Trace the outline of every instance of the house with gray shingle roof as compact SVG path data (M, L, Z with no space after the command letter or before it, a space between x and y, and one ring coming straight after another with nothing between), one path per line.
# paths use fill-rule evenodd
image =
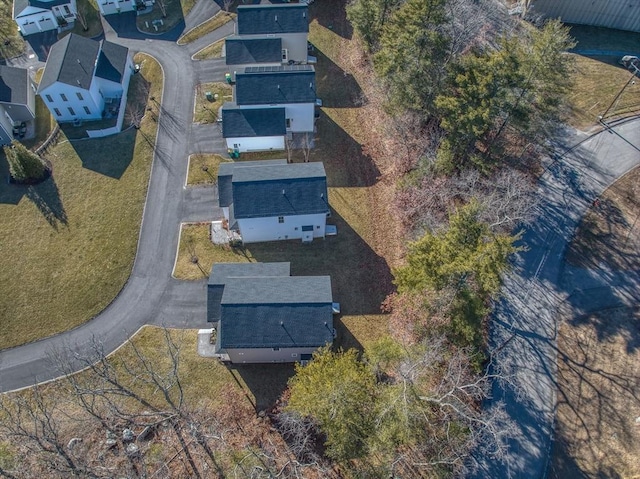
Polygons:
M224 104L221 110L222 126L222 133L228 148L242 152L276 150L285 150L286 125L285 108L268 108L240 109L233 103L229 102Z
M316 349L332 343L334 337L331 281L329 276L290 276L290 263L217 263L212 267L207 290L207 320L216 325L216 352L220 358L235 363L295 362L309 360Z
M0 65L0 145L9 144L15 136L25 136L28 123L33 121L35 117L35 86L30 77L28 70L9 66ZM34 128L29 129L32 133ZM25 126L23 130L23 122Z
M238 231L244 243L297 239L309 243L315 238L324 238L326 233L326 219L330 214L327 190L326 174L322 162L300 163L288 163L284 160L267 160L256 162L222 163L218 173L218 200L230 229Z
M72 26L75 20L77 12L76 0L14 0L12 16L18 27L21 34L25 36L50 30L56 30L60 31L67 26Z
M316 100L316 90L315 71L312 65L285 65L277 66L246 67L242 72L236 72L234 91L235 104L241 109L270 108L284 108L286 131L292 133L313 132Z
M98 120L109 114L116 114L126 101L126 95L133 69L133 65L127 48L104 40L97 41L74 34L70 34L54 44L49 54L37 92L41 97L55 119L59 122L66 122L80 120Z
M278 38L258 38L246 39L242 37L230 37L225 40L225 60L227 65L256 65L260 64L279 65L283 62L282 39Z
M99 9L102 15L107 15L127 12L144 10L148 7L152 7L155 2L152 0L97 0Z
M237 9L236 35L225 42L227 53L227 64L231 65L264 62L250 62L234 63L240 59L251 59L244 57L229 57L229 42L237 39L248 40L279 40L280 53L278 58L273 57L277 63L298 62L307 62L307 45L309 28L308 7L302 4L259 4L257 5L240 5ZM256 49L268 48L266 42L263 48L259 43L255 43L251 46ZM270 59L267 63L272 63Z

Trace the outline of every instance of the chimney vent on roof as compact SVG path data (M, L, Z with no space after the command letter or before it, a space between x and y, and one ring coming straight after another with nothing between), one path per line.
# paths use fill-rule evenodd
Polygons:
M286 195L285 189L282 190L282 195Z
M284 327L284 322L282 321L280 321L280 325Z
M275 16L275 22L277 23L278 22L278 18L276 14Z
M309 85L310 89L313 89L313 84L311 81Z

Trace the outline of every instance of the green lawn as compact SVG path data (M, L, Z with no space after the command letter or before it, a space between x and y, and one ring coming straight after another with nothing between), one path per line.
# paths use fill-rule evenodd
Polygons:
M570 110L569 123L578 128L588 128L598 123L597 117L604 114L607 109L611 107L605 118L611 119L636 113L640 110L640 79L636 79L636 85L628 83L632 76L630 72L617 63L618 59L610 57L589 57L574 55L576 67L574 79L574 85L569 94ZM616 96L622 91L623 92L616 100Z
M189 161L189 166L187 182L188 186L214 184L217 182L218 169L221 163L231 161L216 154L195 154L190 156Z
M2 322L0 349L21 344L75 327L101 312L120 291L129 276L133 263L153 152L148 139L155 139L156 123L145 118L139 130L131 130L108 138L70 143L63 138L46 156L53 166L53 177L38 186L24 187L0 183L0 249L3 253L3 267L0 273L0 307ZM151 94L160 99L162 90L162 74L159 65L149 57L139 54L135 60L142 65L141 74L132 78L132 83L146 81L151 83ZM8 170L3 157L0 166L3 176Z
M180 37L177 43L180 45L184 45L190 43L207 34L214 31L223 25L235 19L236 15L235 13L220 11L214 16L197 26L193 28Z
M571 28L570 33L577 43L575 50L595 50L620 51L638 55L640 54L640 33L629 32L601 27L597 27L582 25L569 25Z
M220 58L224 44L224 39L215 42L209 45L196 53L193 57L193 59L198 60L204 60L211 59Z
M36 96L36 117L35 121L36 129L36 133L34 138L23 142L28 148L35 148L43 143L53 129L56 123L45 104L39 96Z
M232 100L232 87L225 83L216 82L212 83L207 83L196 85L196 93L193 122L197 123L213 123L217 121L219 108L226 102ZM206 92L210 92L213 96L217 95L217 99L210 101L206 98Z

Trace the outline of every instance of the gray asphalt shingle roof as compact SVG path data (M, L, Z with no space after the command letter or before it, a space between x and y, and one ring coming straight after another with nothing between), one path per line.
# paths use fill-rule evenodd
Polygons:
M263 160L247 162L229 162L220 164L218 172L218 182L219 204L220 207L228 207L233 203L232 186L232 177L233 173L236 168L251 167L265 165L287 164L286 159L278 159L276 160Z
M128 57L128 48L103 40L101 43L101 51L97 63L95 75L98 77L118 83L121 83L126 68Z
M57 82L61 82L88 90L90 86L100 48L100 42L87 38L72 33L54 44L50 50L43 75L39 85L38 92Z
M282 40L278 38L254 39L228 38L225 41L225 60L227 65L236 65L262 63L276 63L282 61Z
M265 166L257 166L250 168L240 168L234 171L232 179L232 200L234 211L234 219L328 213L329 209L327 191L326 175L321 161L312 163L303 163Z
M275 276L266 278L260 277L227 278L221 304L251 304L255 305L274 304L331 304L332 300L330 277L326 276Z
M309 31L308 6L301 4L281 4L277 5L267 4L260 4L258 5L240 5L237 9L237 15L238 34L242 35L263 34L294 33L304 33Z
M26 105L28 101L28 97L29 79L28 70L9 66L0 65L0 102L20 104Z
M283 136L286 134L285 108L270 108L248 109L231 108L225 106L222 110L222 129L224 138L245 137L260 137Z
M255 263L215 263L212 268L208 283L210 285L224 285L229 278L261 277L268 276L279 276L290 277L290 262L273 262L261 263L257 262Z
M315 103L316 95L315 72L311 66L304 65L304 69L295 66L285 66L273 67L266 71L257 71L253 68L246 68L244 72L236 74L235 95L235 100L238 105L280 104L291 103Z
M89 90L95 71L95 76L120 83L125 72L128 53L128 48L103 40L100 42L74 34L70 34L52 46L38 90L39 93L54 83L59 82Z

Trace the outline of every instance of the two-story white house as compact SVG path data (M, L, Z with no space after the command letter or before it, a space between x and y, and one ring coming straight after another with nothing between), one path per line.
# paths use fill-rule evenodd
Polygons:
M19 30L23 36L50 30L56 30L60 31L64 28L73 24L76 18L77 11L76 0L14 0L13 7L13 18L17 25Z
M285 108L285 124L287 132L295 133L314 132L314 117L316 101L316 92L315 71L312 65L284 65L272 67L246 67L243 72L236 72L234 94L235 102L240 109L265 108Z
M98 7L102 15L107 15L127 12L144 10L145 8L153 6L155 0L97 0Z
M33 123L35 116L35 86L30 77L28 70L9 66L0 65L0 145L5 145L11 143L12 139L24 137L27 133L28 125L31 134L34 130Z
M315 238L324 238L326 233L326 219L330 214L327 190L326 174L322 162L300 163L288 163L284 160L264 160L266 161L224 163L220 165L218 176L218 189L219 203L230 229L238 231L244 243L294 239L310 242Z
M308 7L303 4L260 4L256 5L239 5L237 11L236 36L229 38L226 42L226 61L227 65L262 63L262 61L253 61L257 58L229 56L229 42L257 40L271 40L271 43L266 43L261 48L260 43L251 43L246 47L255 49L266 48L271 49L277 44L280 51L279 59L270 55L268 62L286 63L291 62L306 63L308 58L307 44L309 28Z
M98 120L106 116L115 116L125 99L131 76L134 70L128 49L105 40L97 41L74 34L70 34L53 45L49 54L43 75L37 91L55 119L59 122Z
M233 363L274 363L308 361L316 349L332 343L335 333L333 326L333 310L331 280L329 276L290 276L290 263L217 263L212 267L207 290L207 320L215 325L216 335L215 353L218 358Z

